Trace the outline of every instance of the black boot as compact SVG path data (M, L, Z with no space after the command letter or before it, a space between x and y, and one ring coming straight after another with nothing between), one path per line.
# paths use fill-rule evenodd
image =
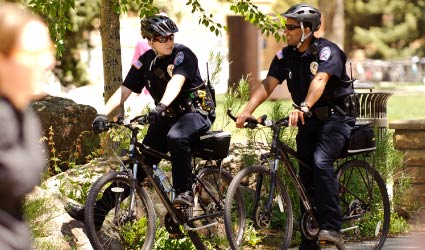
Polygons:
M84 222L84 206L69 202L65 206L65 211L74 219L79 221Z
M177 195L173 202L174 207L179 207L183 205L186 205L192 207L194 206L194 200L192 191L186 191Z

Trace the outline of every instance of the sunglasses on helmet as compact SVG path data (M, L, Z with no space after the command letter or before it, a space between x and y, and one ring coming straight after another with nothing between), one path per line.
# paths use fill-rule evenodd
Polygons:
M285 26L285 29L291 31L295 30L296 29L301 28L301 26L297 25L293 25L289 24Z
M154 38L154 41L156 41L160 43L165 43L169 41L173 41L174 39L174 35L170 35L168 36L162 36Z

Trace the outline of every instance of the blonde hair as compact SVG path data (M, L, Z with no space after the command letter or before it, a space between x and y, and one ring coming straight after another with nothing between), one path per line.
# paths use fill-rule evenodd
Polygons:
M45 22L39 17L23 7L17 4L9 3L0 3L0 53L8 57L17 44L20 35L23 29L29 22L34 21L39 21L43 23Z

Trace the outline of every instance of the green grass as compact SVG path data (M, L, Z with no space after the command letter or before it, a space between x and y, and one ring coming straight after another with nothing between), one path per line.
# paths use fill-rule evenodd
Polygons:
M399 92L401 93L396 93L389 98L387 105L387 113L388 123L397 120L421 119L425 119L425 92L421 92L411 93Z

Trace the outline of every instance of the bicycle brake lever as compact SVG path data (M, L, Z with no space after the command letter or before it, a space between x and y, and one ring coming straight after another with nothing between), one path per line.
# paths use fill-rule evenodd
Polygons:
M271 120L267 119L267 115L263 115L257 119L258 123L259 123L264 126L269 126L273 125L273 122Z

